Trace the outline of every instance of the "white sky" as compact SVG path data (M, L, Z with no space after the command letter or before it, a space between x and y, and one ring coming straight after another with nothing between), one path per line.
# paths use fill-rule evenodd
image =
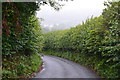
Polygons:
M41 22L41 25L45 27L52 27L54 25L66 25L68 27L73 27L79 24L83 21L84 21L89 18L93 15L93 16L97 16L101 15L103 9L105 8L103 4L105 2L103 1L108 1L106 0L73 0L75 1L68 0L68 2L65 2L64 0L61 2L65 4L65 6L61 7L63 8L59 10L61 11L56 11L52 8L50 6L44 5L46 6L41 6L41 10L39 11L37 11L37 17L42 18L45 20Z

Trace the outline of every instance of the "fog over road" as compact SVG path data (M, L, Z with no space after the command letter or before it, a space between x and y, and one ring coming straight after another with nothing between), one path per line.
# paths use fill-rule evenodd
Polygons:
M89 70L86 68L76 63L74 63L71 61L64 59L58 57L45 55L43 58L44 63L43 68L43 70L41 72L37 73L38 74L34 77L37 78L98 78L98 77L95 73L90 70Z

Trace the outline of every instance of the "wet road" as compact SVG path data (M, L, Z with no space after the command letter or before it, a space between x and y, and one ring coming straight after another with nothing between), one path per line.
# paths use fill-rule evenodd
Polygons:
M45 55L46 56L42 57L44 62L43 66L43 70L41 72L37 73L38 74L34 77L37 78L98 78L96 74L90 70L89 70L86 68L76 63L74 63L71 61L64 59L58 57Z

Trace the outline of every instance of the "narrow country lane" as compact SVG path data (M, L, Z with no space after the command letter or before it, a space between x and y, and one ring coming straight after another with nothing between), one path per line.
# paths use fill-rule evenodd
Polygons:
M90 70L89 70L86 68L76 63L74 63L71 61L64 59L58 57L45 55L46 56L42 57L44 62L43 69L43 70L36 75L35 78L98 78L98 77L95 73Z

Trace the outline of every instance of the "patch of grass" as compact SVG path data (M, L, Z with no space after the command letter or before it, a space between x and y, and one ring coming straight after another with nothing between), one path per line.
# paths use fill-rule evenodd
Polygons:
M5 56L2 58L3 60L2 64L3 68L1 69L3 69L2 73L2 77L3 79L14 78L26 78L31 75L38 70L38 69L42 63L42 61L39 55L37 54L33 54L29 56L28 56L21 54L14 54L16 55L6 56Z

